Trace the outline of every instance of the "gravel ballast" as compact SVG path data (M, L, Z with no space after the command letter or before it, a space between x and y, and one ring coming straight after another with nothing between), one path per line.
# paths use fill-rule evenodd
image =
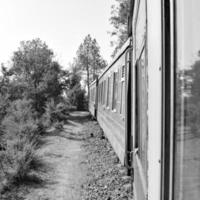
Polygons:
M132 182L131 177L127 176L126 169L120 163L118 158L113 150L113 149L106 137L105 137L103 132L96 121L89 121L85 126L85 132L90 136L85 142L83 146L87 153L87 160L86 162L88 166L88 181L83 186L84 189L83 200L133 200L132 186Z

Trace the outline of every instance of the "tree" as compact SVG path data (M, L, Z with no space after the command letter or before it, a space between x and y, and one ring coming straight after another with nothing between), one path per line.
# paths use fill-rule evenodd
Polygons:
M199 134L200 130L199 117L200 119L200 50L198 53L199 58L196 59L194 63L186 68L180 69L182 70L177 70L177 74L176 91L177 95L176 96L176 103L177 123L181 123L180 119L181 121L180 114L181 116L184 112L184 125L191 128L193 134Z
M40 116L45 110L45 105L46 101L50 98L56 99L62 92L61 76L63 72L59 63L53 60L54 54L52 50L48 48L45 42L43 42L39 39L34 39L30 41L25 41L21 42L18 50L14 54L12 60L13 64L9 72L12 77L12 83L14 83L12 89L16 90L21 96L32 100L34 109ZM21 98L19 96L14 98Z
M79 75L79 71L77 71L76 67L71 69L73 70L72 71L69 77L67 96L70 104L74 106L76 106L77 110L85 110L86 101L85 96L85 91L86 90L82 89L80 81L81 81L81 76Z
M106 62L102 57L100 54L100 48L96 40L97 39L92 39L90 35L87 35L84 40L83 42L79 47L77 53L77 59L76 64L80 70L81 69L86 70L87 74L87 80L88 94L88 98L89 96L89 85L90 81L95 79L100 72L100 70L106 67Z
M115 47L115 48L112 55L113 57L125 42L128 38L128 19L130 7L130 0L116 0L117 4L117 7L116 5L112 5L111 9L111 13L110 22L114 29L113 30L110 34L115 37L115 40L111 42L111 45Z

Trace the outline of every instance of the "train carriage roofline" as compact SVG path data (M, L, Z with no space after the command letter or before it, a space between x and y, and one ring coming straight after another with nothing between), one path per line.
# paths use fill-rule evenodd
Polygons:
M96 82L98 78L94 80L90 83L89 87L93 86Z
M98 80L100 80L103 75L113 66L124 53L130 46L131 42L131 38L130 36L127 40L115 56L110 64L106 67L104 71L99 75Z

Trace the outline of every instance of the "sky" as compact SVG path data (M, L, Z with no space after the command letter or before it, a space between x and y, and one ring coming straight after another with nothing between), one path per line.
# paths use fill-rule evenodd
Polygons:
M95 38L100 46L103 58L110 62L113 49L110 45L111 37L107 32L112 30L109 20L111 10L111 6L116 0L5 0L0 2L0 62L9 65L13 52L17 50L20 44L20 41L29 40L36 38L40 38L43 42L44 40L51 50L53 50L56 56L56 60L65 68L69 67L69 63L73 61L73 57L76 57L76 52L79 46L83 41L84 37L88 34Z

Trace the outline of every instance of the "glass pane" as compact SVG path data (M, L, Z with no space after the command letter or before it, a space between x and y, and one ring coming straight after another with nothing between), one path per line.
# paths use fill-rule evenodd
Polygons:
M113 75L113 102L112 109L116 109L117 101L117 89L118 87L117 82L118 84L117 79L117 72L114 72Z
M200 196L200 0L192 0L188 1L184 0L177 0L177 41L176 86L176 115L175 156L174 200L199 200Z
M148 96L147 91L148 85L147 80L148 82L147 75L147 65L145 55L145 50L144 50L140 59L138 62L137 77L138 75L137 82L137 95L138 101L137 106L138 112L137 110L138 117L137 115L138 121L138 142L137 140L138 153L143 167L145 174L146 176L147 174L147 139L148 135L147 133L148 121L147 112L148 108L148 104L147 99L148 101Z
M125 83L123 80L121 83L121 107L120 112L124 117L125 111Z
M107 82L108 80L107 88L107 103L106 105L108 108L109 104L109 100L110 86L110 77L108 77L108 78Z
M138 58L138 54L139 56L141 52L141 49L143 45L145 39L146 33L146 0L140 0L138 13L137 17L136 32L136 53Z

